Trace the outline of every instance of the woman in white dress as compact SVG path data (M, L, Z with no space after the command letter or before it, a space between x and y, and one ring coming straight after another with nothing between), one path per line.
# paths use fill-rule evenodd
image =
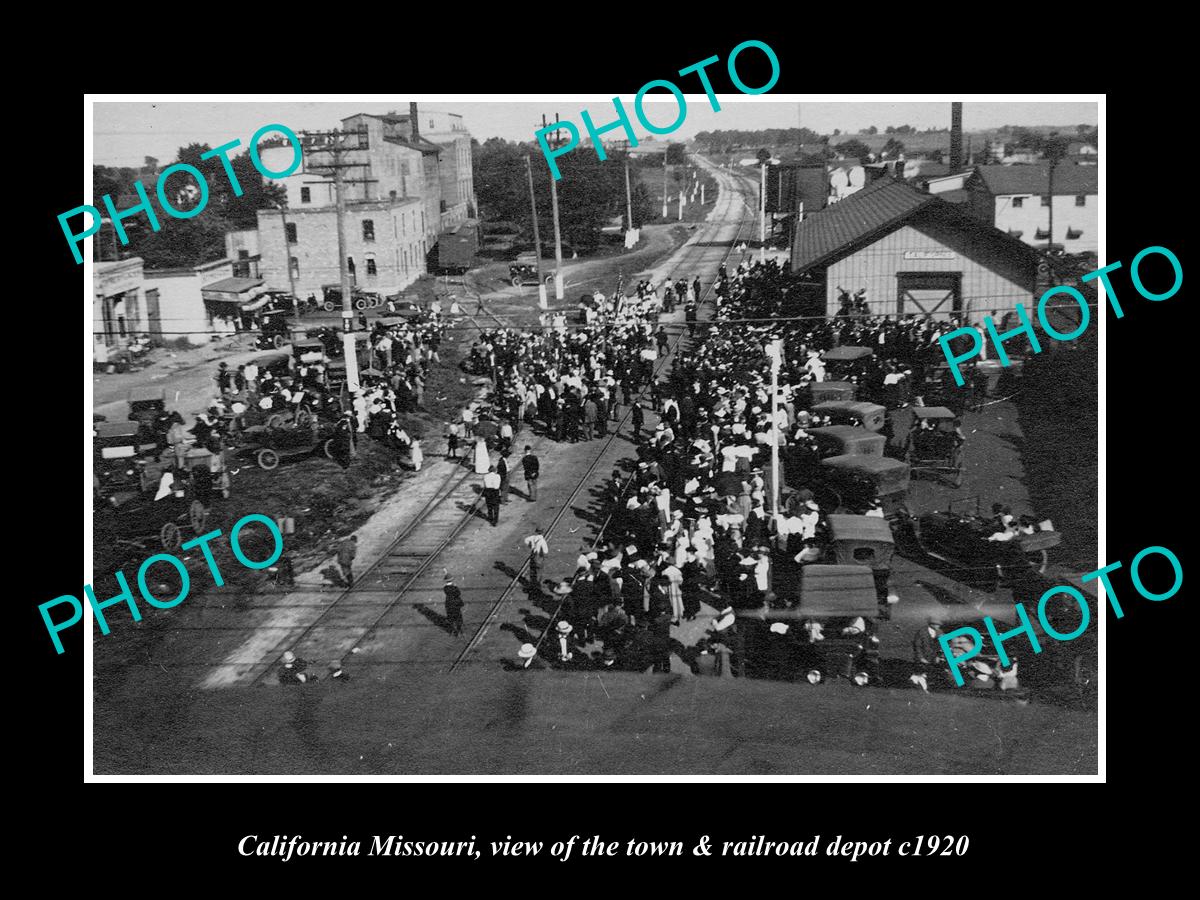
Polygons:
M483 475L487 474L491 466L490 459L485 439L479 436L476 441L474 452L474 470L476 474Z
M414 438L411 442L410 449L410 459L415 471L420 472L423 462L423 452L420 445L420 441Z

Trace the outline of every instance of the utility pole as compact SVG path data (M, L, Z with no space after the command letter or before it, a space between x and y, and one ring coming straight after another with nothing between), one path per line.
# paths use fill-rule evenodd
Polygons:
M631 187L630 180L628 159L626 158L624 168L627 205L627 230L633 230L632 217Z
M770 158L769 152L765 148L760 150L757 156L760 162L760 189L759 222L760 262L765 262L766 257L765 234L765 199L766 177L766 165Z
M682 219L685 202L685 196L684 191L681 187L678 200L678 220L681 221Z
M553 222L554 229L556 269L554 275L556 300L564 299L562 265L562 251L556 180L551 176L551 191Z
M663 199L662 206L662 218L666 219L668 215L668 167L667 162L669 154L669 142L664 151Z
M288 234L285 203L278 203L277 205L281 213L285 250L284 260L287 267L290 291L295 303L295 310L298 316L300 308L300 299L297 295L296 290L295 277L291 263L290 244L288 238Z
M548 309L548 304L545 284L542 277L541 262L541 246L535 195L532 175L530 154L526 154L526 166L530 193L535 245L536 266L539 297L539 307L544 310Z
M562 300L564 296L563 288L561 234L560 229L556 180L551 175L551 189L552 211L555 241L555 253L556 267L554 275L555 289L556 300ZM547 125L545 116L543 113L543 129ZM556 122L558 121L556 113Z
M782 339L776 339L769 344L767 349L771 362L771 389L772 395L771 418L771 429L772 451L771 455L772 477L772 514L779 515L779 495L780 489L779 456L778 413L779 408L778 379L781 363L783 344Z
M332 178L335 191L338 264L342 297L343 348L346 367L346 386L351 393L360 390L359 370L354 335L353 301L346 249L345 224L345 169L368 166L366 162L351 162L346 160L346 153L365 149L362 132L335 131L328 132L304 132L303 137L310 145L304 149L305 171L315 171ZM312 157L327 154L329 161L317 161ZM348 180L365 183L373 179L362 178ZM347 138L352 136L357 140L347 144ZM290 257L288 263L290 273Z

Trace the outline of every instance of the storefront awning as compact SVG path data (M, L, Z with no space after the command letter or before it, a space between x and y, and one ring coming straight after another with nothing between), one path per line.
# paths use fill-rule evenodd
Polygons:
M253 290L263 284L262 279L232 277L212 283L202 288L202 298L206 301L212 301L242 303L252 301L259 293Z

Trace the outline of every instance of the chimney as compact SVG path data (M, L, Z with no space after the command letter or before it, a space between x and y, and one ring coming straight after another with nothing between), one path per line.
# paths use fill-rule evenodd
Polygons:
M420 138L418 120L418 107L416 102L410 102L409 107L409 113L411 132L411 137L414 142L419 141Z
M956 172L963 166L962 104L961 102L952 102L951 117L949 162L950 170Z

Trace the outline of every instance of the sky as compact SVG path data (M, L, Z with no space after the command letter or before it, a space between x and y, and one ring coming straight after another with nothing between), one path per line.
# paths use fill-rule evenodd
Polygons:
M579 111L587 109L597 127L616 119L611 97L549 95L543 100L527 96L502 100L461 100L452 95L381 98L376 95L362 101L300 101L287 97L271 101L231 98L202 102L95 102L93 107L94 163L115 166L140 166L147 155L164 163L172 161L180 147L193 142L217 146L237 138L244 146L261 125L280 123L298 131L336 128L342 118L358 113L407 112L410 99L425 107L462 114L468 131L481 141L494 136L516 141L532 140L543 114L573 120L586 137ZM889 125L912 125L918 129L949 127L951 99L915 102L784 101L772 96L718 95L721 111L713 111L705 95L688 95L686 117L677 130L658 139L684 140L700 131L797 127L801 125L819 133L852 132L874 125L882 131ZM1098 124L1097 102L1025 99L1020 101L990 102L963 100L963 127L967 132L1009 125L1067 127ZM648 102L644 106L647 119L663 128L678 116L677 104ZM621 96L639 138L647 134L634 115L632 97Z

